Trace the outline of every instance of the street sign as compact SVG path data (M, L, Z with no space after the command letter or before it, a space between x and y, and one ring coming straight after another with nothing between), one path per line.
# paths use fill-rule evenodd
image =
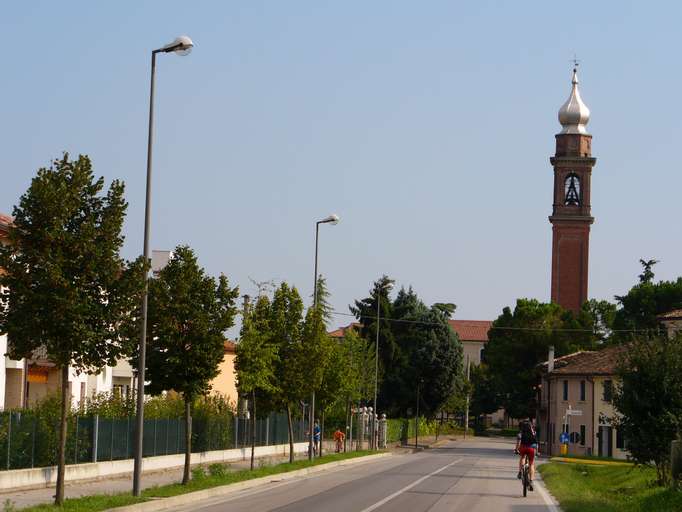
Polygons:
M582 416L583 412L582 410L576 410L570 409L566 411L567 416L568 415L577 416Z
M567 432L562 432L560 435L560 443L563 444L567 444L569 441L569 436Z

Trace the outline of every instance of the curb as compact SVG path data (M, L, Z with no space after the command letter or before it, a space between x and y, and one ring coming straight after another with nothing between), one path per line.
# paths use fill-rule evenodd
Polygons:
M152 512L164 510L210 498L226 496L236 492L253 488L265 484L293 479L297 477L323 472L333 468L360 464L391 456L393 454L388 452L332 462L311 467L272 475L197 491L166 498L153 498L145 502L108 509L104 512Z

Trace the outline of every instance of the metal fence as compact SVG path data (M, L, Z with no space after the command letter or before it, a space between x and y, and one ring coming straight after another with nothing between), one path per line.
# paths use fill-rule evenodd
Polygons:
M27 412L2 412L0 416L0 470L18 469L51 466L56 464L59 438L59 424L52 418L47 418ZM135 418L110 419L93 416L69 417L67 429L66 464L127 459L133 457L133 446ZM219 418L192 418L192 452L198 452L247 447L251 444L252 423L251 419L227 416ZM148 419L144 421L143 457L185 453L185 425L184 418L167 419ZM286 414L272 414L266 418L256 420L255 430L257 446L288 443L288 427ZM307 425L295 420L292 425L294 442L304 441Z

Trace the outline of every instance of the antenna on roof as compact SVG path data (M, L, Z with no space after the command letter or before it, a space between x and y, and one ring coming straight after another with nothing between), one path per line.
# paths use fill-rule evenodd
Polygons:
M273 279L266 281L257 281L249 276L249 279L253 285L257 288L258 292L257 293L257 297L265 296L274 291L276 287L276 283Z

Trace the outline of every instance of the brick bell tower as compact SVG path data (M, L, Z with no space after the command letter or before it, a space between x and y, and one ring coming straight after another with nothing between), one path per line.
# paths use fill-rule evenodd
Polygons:
M591 216L591 171L597 160L591 154L591 146L592 136L585 130L591 114L579 95L577 67L573 69L572 90L569 98L559 110L558 117L563 129L556 136L556 156L549 158L554 170L553 210L549 219L553 230L552 257L551 300L569 310L578 311L587 299L588 293L589 228L595 219Z

